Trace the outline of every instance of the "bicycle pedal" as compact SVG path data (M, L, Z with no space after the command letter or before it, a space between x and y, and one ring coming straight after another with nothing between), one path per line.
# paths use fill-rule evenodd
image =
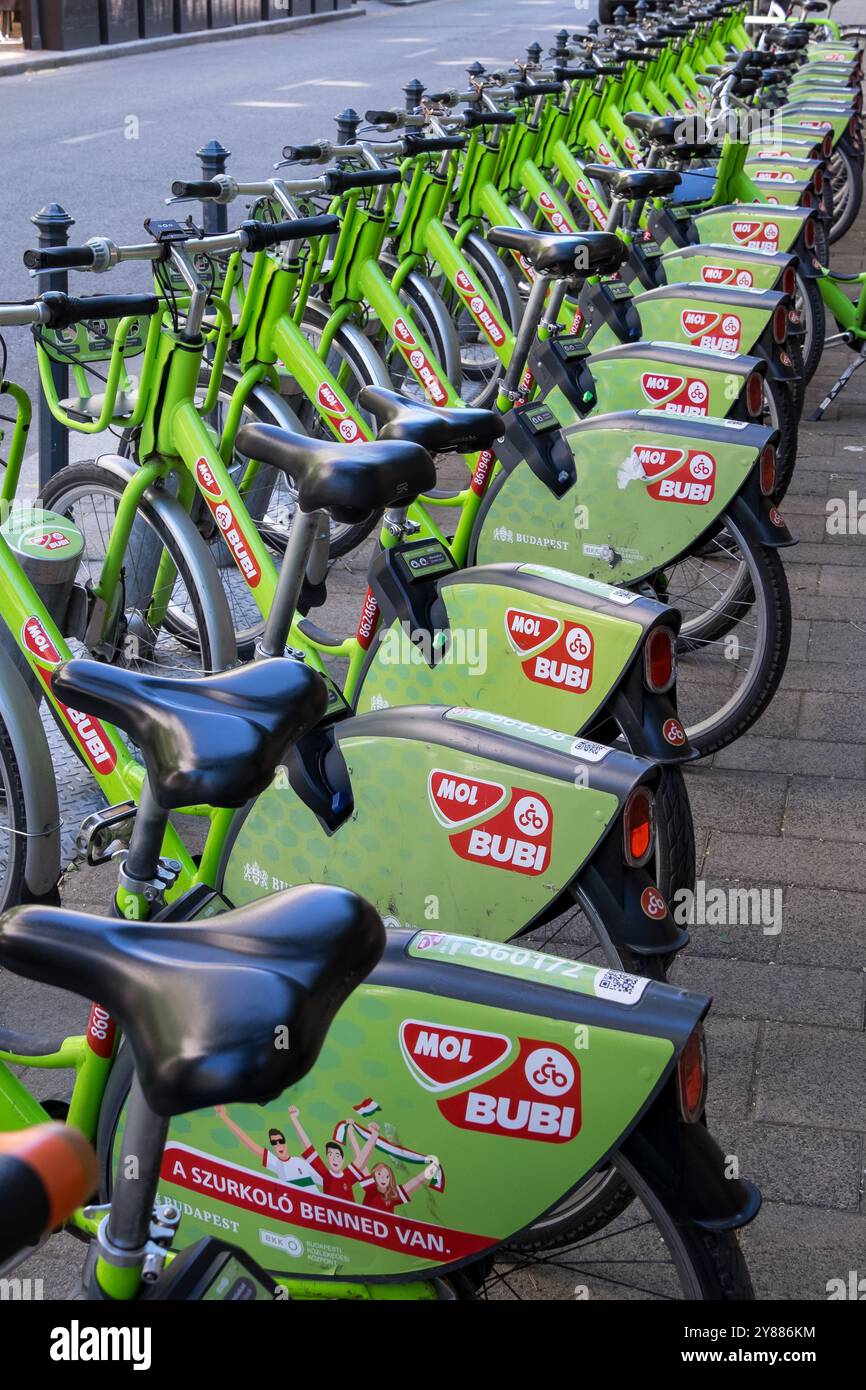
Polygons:
M129 845L137 809L135 802L129 800L94 812L83 821L76 840L76 846L80 854L85 858L88 865L95 866L108 862Z

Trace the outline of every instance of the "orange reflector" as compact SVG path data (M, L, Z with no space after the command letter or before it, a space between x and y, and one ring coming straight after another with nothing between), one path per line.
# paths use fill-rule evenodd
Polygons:
M762 494L767 497L772 496L776 485L776 454L773 445L767 444L761 452L759 469L760 485Z
M626 863L632 867L638 867L646 863L654 849L654 811L652 794L645 786L639 786L632 791L627 800L623 815L624 839L624 855Z
M763 412L763 381L760 372L752 372L747 379L746 388L746 404L749 415L756 419L761 417Z
M651 631L644 645L644 663L645 683L652 693L662 693L670 689L676 677L676 639L671 629L666 625L660 625Z
M677 1063L677 1084L679 1105L682 1118L687 1122L696 1122L703 1112L707 1085L706 1052L702 1026L698 1025L688 1039Z

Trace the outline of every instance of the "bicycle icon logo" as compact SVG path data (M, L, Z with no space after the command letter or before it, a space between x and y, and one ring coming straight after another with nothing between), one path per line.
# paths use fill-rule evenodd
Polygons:
M549 1097L562 1095L571 1089L575 1080L575 1066L565 1053L551 1047L535 1048L526 1059L524 1067L525 1076L531 1087L538 1093Z
M550 814L546 805L540 798L529 796L524 796L515 805L513 814L515 826L525 835L534 838L542 834L547 828L550 822Z

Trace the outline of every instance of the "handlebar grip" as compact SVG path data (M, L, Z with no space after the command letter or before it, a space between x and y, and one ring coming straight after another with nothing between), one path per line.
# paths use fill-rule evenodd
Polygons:
M89 246L74 247L66 246L39 250L29 250L24 253L23 259L25 266L29 269L37 271L72 268L86 269L94 265L94 248Z
M553 71L557 81L589 79L594 78L598 71L593 67L587 66L569 67L554 65Z
M467 110L464 114L464 124L467 129L471 129L482 126L502 126L516 124L517 117L514 113L506 112L490 112Z
M370 188L401 183L401 173L399 169L377 171L373 170L348 171L331 170L324 173L326 192L330 195L339 194L355 188Z
M425 93L425 99L428 103L445 104L451 106L455 105L459 98L457 92L453 90L448 90L436 93Z
M255 252L285 242L311 238L323 235L330 235L339 231L341 221L330 213L317 216L284 221L275 224L248 220L241 224L241 228L248 236L248 249Z
M308 160L321 160L323 152L319 143L298 146L286 145L282 151L282 157L289 162Z
M513 87L514 95L519 99L545 95L555 95L561 93L563 82L543 82L536 84L530 84L522 82L514 82Z
M174 197L185 198L206 199L219 197L223 191L219 182L212 180L185 181L177 180L171 183L171 192Z
M160 301L155 295L143 294L113 295L100 295L81 297L73 297L59 291L45 291L40 300L50 309L49 327L62 328L97 319L116 319L132 316L144 317L156 314L160 309Z
M395 109L373 109L365 111L365 120L373 124L380 125L396 125L400 124L403 118L403 113L399 112Z
M76 1208L84 1203L98 1186L98 1166L96 1157L83 1135L66 1125L54 1123L0 1136L0 1261L6 1260L28 1245L35 1244L45 1232L63 1223Z
M409 156L430 152L441 152L463 148L465 143L463 136L455 135L456 136L435 137L427 138L419 136L407 136L404 141L406 152Z

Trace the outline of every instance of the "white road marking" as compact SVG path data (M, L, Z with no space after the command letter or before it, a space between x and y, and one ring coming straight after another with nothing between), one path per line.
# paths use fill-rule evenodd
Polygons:
M60 141L61 144L75 144L119 134L124 134L126 127L123 125L121 126L90 133L65 138ZM138 121L138 129L144 126L154 124L150 121Z
M247 101L238 101L230 104L235 107L270 108L293 108L297 109L305 107L308 104L299 102L272 100L249 100Z
M302 82L296 83L279 88L278 90L292 90L297 87L309 86L335 88L367 89L371 84L364 82L348 80L310 79Z
M412 44L418 42L427 42L431 36L426 36L418 35L413 37L401 37L384 39L383 42L391 44Z
M438 50L435 45L430 47L425 48L408 53L403 56L407 59L412 59L429 54Z

